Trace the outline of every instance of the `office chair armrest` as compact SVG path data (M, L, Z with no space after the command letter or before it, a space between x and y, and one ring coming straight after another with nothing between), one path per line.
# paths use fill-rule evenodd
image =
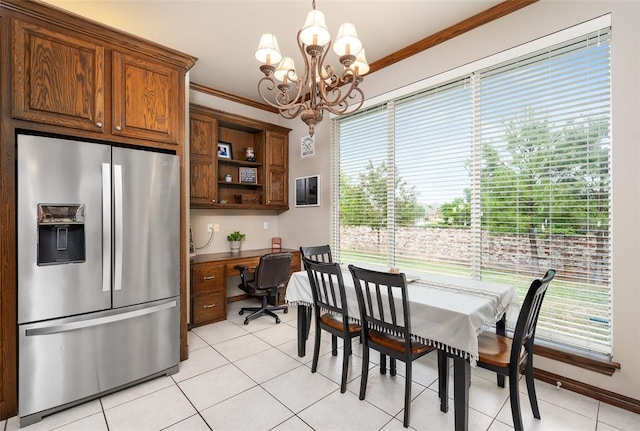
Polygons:
M245 287L247 282L246 277L247 272L249 269L249 267L245 265L238 264L234 266L234 268L240 271L241 283L241 285L242 283Z

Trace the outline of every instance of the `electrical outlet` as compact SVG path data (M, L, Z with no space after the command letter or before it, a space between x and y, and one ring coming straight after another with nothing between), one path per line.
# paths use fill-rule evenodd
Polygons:
M207 224L207 232L213 232L214 230L214 225L212 224Z
M268 228L268 222L264 221L266 222L263 222L263 229L267 230Z
M214 224L213 227L213 231L215 232L219 232L220 227L219 224Z

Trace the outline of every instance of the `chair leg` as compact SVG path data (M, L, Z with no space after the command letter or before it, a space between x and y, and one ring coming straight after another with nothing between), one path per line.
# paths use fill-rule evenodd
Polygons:
M345 393L346 389L347 377L349 358L351 354L351 339L347 337L342 341L344 341L343 356L342 370L341 387L341 393Z
M365 400L366 389L368 377L369 359L369 349L365 342L363 345L363 356L362 361L361 382L359 398L361 400Z
M386 355L380 353L380 374L386 374Z
M332 334L332 354L333 356L337 356L337 336Z
M396 359L390 357L390 374L391 376L395 376L396 374Z
M518 384L519 376L519 372L518 367L513 367L509 374L509 382L510 402L512 413L512 417L515 431L523 431L522 415L520 410L519 391Z
M438 349L438 393L440 400L440 410L445 413L449 412L448 411L448 386L449 382L448 377L449 360L447 356L445 351Z
M532 355L528 355L525 367L525 376L528 394L529 399L533 414L536 419L540 419L540 415L539 410L535 388L533 372Z
M314 349L312 365L311 371L314 373L317 371L317 367L321 340L321 333L322 329L320 327L319 322L316 322L316 331L315 336Z
M405 363L406 370L405 383L405 390L404 411L404 415L403 426L407 429L409 425L410 409L411 398L412 380L412 362L409 358ZM393 358L392 361L396 361Z

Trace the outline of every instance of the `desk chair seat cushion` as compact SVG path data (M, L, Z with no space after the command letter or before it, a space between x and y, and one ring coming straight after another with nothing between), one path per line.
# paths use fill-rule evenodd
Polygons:
M331 327L337 330L342 330L343 326L342 316L339 317L329 313L325 313L320 317L320 321L326 325ZM354 323L349 323L347 329L349 333L359 333L361 330L361 325Z
M404 338L381 332L370 330L369 333L369 339L373 342L398 352L405 353L406 350ZM435 349L434 347L428 346L411 340L411 353L414 355L425 353Z
M240 289L241 289L247 293L254 296L268 296L270 292L271 288L258 288L253 281L250 281L245 284L241 284L239 285Z

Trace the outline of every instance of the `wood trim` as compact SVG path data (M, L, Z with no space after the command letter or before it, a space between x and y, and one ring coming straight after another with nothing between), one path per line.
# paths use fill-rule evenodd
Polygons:
M610 376L622 366L618 363L598 358L593 355L587 355L583 352L575 351L567 349L563 350L544 344L540 344L536 341L534 349L534 354L548 358L556 361L565 363L585 369Z
M375 72L456 37L483 25L537 2L538 0L506 0L501 3L429 36L404 48L371 63L368 75ZM201 84L191 83L189 87L193 90L270 112L278 113L279 110L268 105L220 91Z
M230 94L207 86L202 84L191 82L190 85L190 89L196 91L216 97L228 100L245 105L256 108L275 113L279 113L279 110L266 104L261 103L248 99Z
M402 49L373 62L370 65L370 74L403 60L463 34L474 29L525 7L538 1L539 0L507 0L501 3L429 36Z
M546 371L534 368L534 378L556 386L559 381L562 388L593 398L597 400L635 413L640 415L640 400L638 400L581 382L571 379Z

